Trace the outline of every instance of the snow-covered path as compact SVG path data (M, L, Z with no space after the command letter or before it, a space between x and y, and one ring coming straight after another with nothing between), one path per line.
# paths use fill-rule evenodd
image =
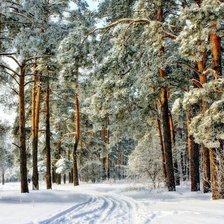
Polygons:
M96 223L121 224L128 224L135 223L134 208L135 204L130 202L130 200L120 196L118 197L114 195L107 194L101 195L96 196L97 193L92 195L86 195L88 199L86 202L82 203L60 213L46 220L40 222L40 224L57 224L61 223L66 224Z
M9 183L4 186L0 186L0 224L95 224L187 224L224 224L224 200L212 201L209 194L204 194L200 192L189 192L189 186L178 187L176 192L168 192L164 189L150 190L148 186L129 183L82 184L76 188L70 184L63 185L54 185L52 190L44 190L45 185L41 185L41 190L37 191L32 191L28 194L21 194L19 191L19 183Z

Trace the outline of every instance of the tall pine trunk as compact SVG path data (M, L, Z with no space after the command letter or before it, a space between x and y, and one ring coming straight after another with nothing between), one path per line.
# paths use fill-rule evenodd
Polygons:
M161 112L163 124L163 132L164 148L164 152L166 164L166 175L167 173L166 184L167 186L169 191L175 191L175 181L173 163L172 151L171 136L169 118L168 98L167 95L167 89L166 87L162 87L161 98ZM165 71L161 70L160 71L161 77L165 77L162 75L165 74Z
M49 78L47 81L46 98L46 124L45 122L46 130L46 185L47 189L52 189L51 172L51 152L50 139L51 135L50 128L50 93Z
M80 185L79 184L78 172L77 155L77 151L80 138L80 117L79 104L78 87L78 77L75 83L75 139L73 151L73 180L74 186ZM77 72L78 74L78 71Z
M27 178L27 161L26 142L26 137L25 118L25 66L23 63L22 66L20 68L19 87L19 123L20 143L20 173L21 189L21 193L27 193L29 192Z
M188 141L187 139L188 144L188 148L190 167L190 171L191 187L191 191L199 191L200 189L200 180L199 163L199 145L194 142L193 138L194 137L189 134L189 126L191 118L190 111L187 111L186 115L188 135Z
M33 177L32 175L33 190L38 190L39 188L39 182L38 165L38 141L39 123L40 112L41 100L41 96L42 86L41 88L42 82L42 72L40 72L38 76L38 86L37 90L35 106L36 106L35 111L35 129L33 141Z
M210 149L209 153L210 155L210 164L211 180L212 198L215 199L224 199L224 194L220 193L223 191L222 186L224 185L224 181L222 177L218 182L218 178L219 172L223 172L224 171L220 169L217 164L217 157L219 157L221 152L222 154L224 150L214 149ZM221 39L216 32L213 31L210 35L210 40L212 59L212 65L217 74L221 76L222 74L222 58L221 43Z
M157 118L157 126L160 142L161 154L162 160L163 174L166 181L167 176L166 171L166 167L165 156L163 143L163 139L161 127L161 123L159 118Z
M172 151L171 136L169 118L169 114L168 95L168 91L167 86L162 86L161 91L161 114L163 126L163 132L164 150L166 170L167 177L166 178L166 184L168 188L169 191L174 191L176 190L175 183L174 171L173 162ZM156 16L156 20L160 22L164 22L164 15L163 6L161 5L158 9ZM164 79L167 75L164 69L159 69L159 76ZM164 52L164 48L161 48L160 53L163 54Z
M202 144L201 146L202 154L202 159L203 177L203 192L205 193L209 192L211 188L210 185L210 164L209 153L209 149L207 148ZM198 71L202 74L199 76L200 82L201 84L205 84L207 81L207 79L205 75L202 75L206 68L205 69L206 59L206 51L205 51L202 56L202 60L197 62ZM206 110L206 103L204 99L202 99L202 112L204 113Z
M174 164L175 181L176 186L177 185L180 185L180 174L178 165L177 154L177 149L175 149L175 133L173 121L171 112L170 114L169 112L170 129L171 135L171 141L173 148Z

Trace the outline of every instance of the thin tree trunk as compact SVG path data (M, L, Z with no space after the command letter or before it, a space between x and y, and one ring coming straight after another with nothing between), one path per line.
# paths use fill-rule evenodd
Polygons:
M106 180L106 157L102 158L102 173L103 171L102 178L104 180Z
M5 183L5 172L3 166L2 168L2 185L6 184Z
M62 145L61 138L57 143L57 151L56 160L59 160L61 157L61 143ZM55 170L56 183L59 185L61 184L61 174L60 173L56 173L56 167Z
M50 126L50 92L49 80L47 80L46 98L46 185L47 189L52 189L51 172L51 154L50 137L51 137Z
M68 175L68 177L69 183L73 183L73 180L72 167ZM70 162L70 153L71 153L69 149L68 151L68 159Z
M106 157L106 178L109 179L110 177L110 168L109 153L108 147L109 143L109 128L108 130L109 124L109 115L107 115L105 119L105 146L107 154Z
M173 122L172 115L173 114L169 113L169 121L170 125L171 139L172 144L173 148L174 162L174 167L175 179L175 183L176 185L180 185L180 174L178 165L177 156L177 152L175 148L175 134Z
M38 86L36 98L35 118L35 135L33 139L33 177L32 175L33 190L38 190L39 188L39 182L38 165L38 141L39 123L40 112L41 100L41 96L42 86L41 88L42 82L42 74L40 71L38 79Z
M77 151L78 143L76 139L75 141L73 153L73 182L74 186L78 186L79 184L78 174L77 159Z
M75 85L75 139L73 153L73 180L74 186L80 185L79 184L78 172L77 159L77 151L80 138L80 116L79 105L78 88L78 80L76 80ZM77 74L78 76L78 72L77 70Z
M32 132L31 130L32 136L31 135L32 141L32 147L33 163L33 169L37 169L38 168L34 168L35 160L35 149L36 151L35 146L36 136L35 132L36 130L35 126L36 106L36 75L37 77L36 71L37 65L36 63L33 65L34 71L33 77L32 82L33 80L32 87L32 107L31 111L32 115L31 114L32 118L31 120L32 126ZM34 182L35 184L37 183L35 182ZM32 178L33 180L33 175Z
M26 138L25 119L25 65L23 64L20 69L21 69L20 73L19 82L19 121L20 141L20 167L21 187L21 193L28 193L29 191L28 187L27 174L27 162L26 143Z
M52 183L56 183L56 169L53 165L52 170Z

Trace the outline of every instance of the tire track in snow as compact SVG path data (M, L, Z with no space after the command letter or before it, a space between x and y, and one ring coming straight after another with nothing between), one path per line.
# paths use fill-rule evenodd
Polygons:
M59 223L64 220L62 220L65 214L70 213L75 210L78 211L82 208L86 207L85 206L93 201L93 198L88 196L89 199L87 201L80 204L76 204L76 205L61 212L48 219L41 221L38 222L38 224L40 224Z
M92 195L87 195L91 198L89 200L81 204L77 205L58 214L50 218L38 223L43 224L82 224L80 223L87 224L134 224L135 217L134 216L135 204L130 202L130 200L118 195L103 194L98 196Z

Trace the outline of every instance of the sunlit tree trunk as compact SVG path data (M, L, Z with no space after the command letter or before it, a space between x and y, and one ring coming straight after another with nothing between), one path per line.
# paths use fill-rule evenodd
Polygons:
M220 193L223 191L222 186L224 185L224 181L222 177L218 182L218 178L219 172L223 172L223 170L220 170L218 166L217 165L217 157L220 157L220 153L223 153L223 150L215 149L211 149L209 153L210 155L210 164L211 180L212 198L215 199L222 199L224 198L224 194ZM217 32L213 31L210 35L210 40L212 59L212 66L216 73L221 76L222 74L222 58L221 43L221 39L218 35ZM212 27L215 29L216 27L217 26Z
M77 78L75 84L75 139L73 153L73 180L74 186L80 185L79 184L78 171L77 156L77 152L78 146L80 139L80 111L79 104L78 87L78 78ZM77 75L78 77L78 68L77 70Z
M23 63L20 68L19 85L19 123L20 143L20 173L21 189L21 193L27 193L29 192L27 178L27 161L26 142L26 137L25 118L25 66Z
M36 95L36 99L35 106L36 106L35 111L35 129L33 141L33 174L32 178L33 186L33 190L38 190L39 188L39 182L38 165L38 142L39 124L40 110L41 102L42 80L42 73L41 71L38 75L38 86Z
M221 39L216 32L212 32L210 35L211 52L212 54L212 62L213 68L217 73L217 74L221 76L222 74L222 58L221 43Z

